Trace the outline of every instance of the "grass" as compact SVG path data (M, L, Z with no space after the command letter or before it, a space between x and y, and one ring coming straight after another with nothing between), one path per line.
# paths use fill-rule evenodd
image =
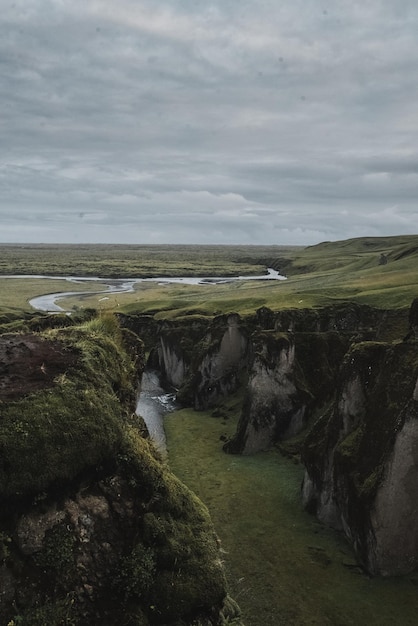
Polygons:
M222 452L220 437L229 436L235 431L237 410L230 411L231 418L225 420L211 417L210 412L198 413L186 408L165 417L170 467L207 505L221 540L231 594L241 606L244 623L253 626L336 626L366 625L370 626L415 625L418 608L417 578L383 579L369 579L356 566L350 549L341 536L322 526L301 508L299 491L303 473L302 467L272 451L251 457L229 456Z
M25 311L29 312L34 310L29 304L29 300L40 295L78 290L87 292L97 288L97 284L87 283L79 283L76 285L63 280L56 280L52 281L48 279L24 278L19 279L13 278L5 278L0 276L0 312L8 314L18 314Z
M45 333L45 340L58 345L63 352L71 352L79 358L77 367L71 365L67 372L58 377L54 385L2 405L2 417L0 425L0 439L2 446L2 465L0 469L0 497L31 494L41 491L55 482L70 481L88 465L98 464L120 446L123 419L128 409L121 402L136 396L133 386L134 366L124 354L115 333L103 331L95 320L86 324L81 328L58 329Z
M1 244L0 274L35 274L115 277L146 277L194 275L223 275L250 274L264 270L267 259L275 259L279 253L289 251L294 248L281 246L227 246L159 245L48 245L35 244L15 245Z
M2 246L3 259L0 263L0 273L27 272L61 275L71 274L118 277L173 276L196 275L202 276L260 274L269 266L280 270L289 278L285 281L247 281L216 285L160 285L156 283L138 283L133 293L113 294L104 302L101 295L86 295L97 285L80 285L83 295L64 299L61 304L70 310L87 307L154 314L161 318L173 318L191 314L210 315L233 311L242 315L251 314L259 307L266 306L274 310L286 308L302 308L325 305L348 300L383 308L406 308L418 294L418 235L380 238L362 238L338 242L329 242L305 248L273 246L51 246ZM51 292L51 284L42 280L29 279L19 283L0 280L0 311L30 310L27 300L35 295ZM386 255L387 265L379 265L381 253ZM62 287L54 282L53 291L57 291ZM65 283L62 291L73 290Z

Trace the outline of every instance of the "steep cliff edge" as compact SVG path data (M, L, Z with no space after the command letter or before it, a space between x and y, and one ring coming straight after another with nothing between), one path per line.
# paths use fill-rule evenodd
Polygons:
M216 406L219 399L235 391L242 382L241 374L246 371L248 359L249 342L246 328L238 314L231 314L215 318L200 343L194 347L191 374L179 396L180 402L189 401L196 410L202 410Z
M418 485L418 352L417 347L418 305L415 301L409 316L409 333L407 311L385 311L349 303L319 309L274 311L264 307L245 319L232 315L203 321L186 350L188 367L179 395L185 403L201 409L221 403L223 396L240 387L244 399L236 433L224 446L226 452L248 454L267 449L309 426L309 432L298 439L306 469L303 491L304 505L325 523L343 531L352 543L359 560L370 573L388 575L408 572L418 567L418 511L415 495ZM176 334L171 334L172 350L178 351L179 337L187 332L186 322L176 323Z
M275 331L255 332L252 337L252 359L249 369L249 378L241 415L234 438L224 445L225 452L248 454L267 449L277 442L299 433L310 419L333 397L335 376L340 362L347 348L347 342L336 333L283 333Z
M211 318L197 317L183 318L179 320L165 320L157 322L150 317L142 316L119 316L123 326L147 337L147 347L149 351L148 366L159 371L163 382L177 389L177 399L181 403L199 410L214 406L220 398L236 390L241 383L241 372L247 368L249 345L247 326L236 313Z
M200 410L215 407L227 396L239 389L243 390L244 402L236 434L225 446L226 452L249 454L269 448L276 443L297 433L323 412L323 407L332 401L335 393L336 377L344 356L351 344L365 339L372 340L400 336L407 331L407 317L400 311L390 312L352 303L342 303L318 309L292 309L276 311L261 306L254 315L243 318L233 313L210 318L192 316L174 320L157 321L148 316L121 316L121 323L146 337L150 351L149 364L160 372L166 382L178 390L177 399L182 404Z
M238 618L239 612L235 603L228 598L217 538L206 508L160 461L153 448L142 434L142 421L132 413L135 405L137 381L144 359L142 343L131 331L121 331L112 318L96 320L81 326L27 334L0 335L0 364L3 384L0 393L0 623L30 626L135 624L139 626L186 624L220 625Z
M339 376L335 401L329 411L318 420L307 437L303 452L306 473L303 488L304 505L316 514L321 521L344 531L351 542L360 561L370 573L388 575L408 573L418 566L418 507L415 495L418 488L418 352L416 343L388 343L364 342L352 346L345 358Z

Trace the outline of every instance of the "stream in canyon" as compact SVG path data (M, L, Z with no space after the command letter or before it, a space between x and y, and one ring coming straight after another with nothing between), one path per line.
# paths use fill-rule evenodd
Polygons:
M138 399L136 409L136 413L143 418L148 430L151 439L163 458L167 458L167 449L165 432L164 427L164 416L178 408L175 398L175 394L164 390L161 384L159 374L157 371L146 368L142 376L140 393Z

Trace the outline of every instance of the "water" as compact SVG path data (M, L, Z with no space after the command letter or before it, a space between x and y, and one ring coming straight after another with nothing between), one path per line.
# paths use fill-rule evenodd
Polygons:
M162 388L159 375L157 371L146 369L142 375L141 389L136 408L136 413L143 418L149 431L150 437L157 449L163 457L167 457L167 448L166 437L164 429L164 416L178 407L175 400L175 394L168 392Z
M114 279L107 279L96 277L48 276L13 275L4 276L1 278L38 278L56 280L65 280L72 283L90 282L94 281L103 285L103 289L96 292L88 292L88 295L113 294L133 291L135 284L143 282L145 283L154 282L160 285L171 284L201 285L220 284L237 281L258 280L285 280L286 278L273 269L269 268L266 275L254 276L220 277L174 277L138 278ZM56 303L61 299L81 293L76 291L67 292L53 293L36 297L30 300L29 303L34 309L46 312L68 312ZM105 295L101 300L107 299Z

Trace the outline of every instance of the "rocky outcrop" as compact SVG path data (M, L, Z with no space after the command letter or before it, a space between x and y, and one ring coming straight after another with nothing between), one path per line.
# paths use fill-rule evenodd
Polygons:
M415 496L418 486L418 351L415 343L386 343L364 342L353 346L346 356L340 372L335 401L328 411L317 421L306 439L303 454L306 471L302 492L305 506L316 513L320 520L343 531L351 542L360 561L371 574L393 575L410 572L418 566L418 507Z
M274 312L265 306L258 309L252 321L256 327L266 330L276 330L284 332L305 333L313 333L336 332L350 336L354 339L385 340L393 331L393 326L407 324L407 315L401 311L391 311L378 309L365 305L348 302L315 309L286 309Z
M197 363L193 380L190 382L193 389L193 405L198 410L205 409L215 406L219 398L235 391L239 385L241 373L246 369L249 343L245 327L241 325L241 318L236 314L231 314L217 319L203 341L203 353L199 363Z
M308 420L333 396L334 390L333 382L337 368L347 348L347 343L335 333L326 333L322 335L315 333L291 334L272 331L265 331L252 334L252 359L244 403L236 434L233 439L224 445L225 452L248 454L267 449L277 442L290 437L300 432Z
M228 442L225 447L226 451L248 454L267 449L277 440L298 432L303 426L307 403L309 399L308 395L296 387L295 380L295 346L293 341L284 335L269 336L265 333L253 339L254 356L247 385L246 398L238 430L238 434L233 442Z
M63 624L112 626L121 623L133 623L144 626L200 623L215 626L240 620L238 606L228 597L217 537L206 508L170 471L141 432L142 423L134 414L138 370L144 363L140 341L126 328L122 333L112 317L107 317L79 326L37 334L0 335L0 360L3 373L10 383L0 390L1 408L0 433L0 623L59 626ZM16 357L26 365L26 378L15 365Z
M184 403L200 408L210 407L239 386L244 390L245 399L236 434L224 447L227 452L249 454L265 449L310 426L301 452L306 471L302 490L303 504L323 522L345 533L365 569L372 574L392 575L410 572L418 566L418 509L415 496L418 486L418 354L416 341L418 324L418 304L415 300L409 313L405 311L384 311L348 303L317 309L272 311L264 307L244 320L234 316L221 316L210 322L201 320L199 331L187 346L181 337L188 329L177 322L177 330L166 328L165 345L170 347L170 356L162 357L175 372L181 354L187 364L179 394Z
M163 379L167 384L177 389L181 387L185 380L189 369L189 364L188 359L181 347L172 336L166 334L159 337L159 344L156 350L156 355L150 359L150 363L154 362L156 367L160 372Z
M292 309L276 311L261 306L254 315L241 319L237 314L223 315L210 319L194 315L174 320L157 321L149 316L119 316L123 325L143 334L150 350L149 365L160 372L163 382L177 389L177 400L182 404L201 410L216 406L224 397L240 388L245 388L245 400L236 435L224 448L230 452L250 453L270 447L275 443L298 432L321 411L321 407L332 399L335 389L335 377L350 343L363 340L384 339L399 331L398 327L407 326L407 316L351 303L345 303L317 309ZM287 341L291 347L285 349L286 358L281 346Z
M148 315L127 315L119 314L118 318L122 327L132 330L144 339L145 349L149 352L148 361L148 367L159 372L162 382L168 387L181 388L187 381L191 371L191 366L196 357L199 344L206 335L210 322L204 318L185 319L173 321L168 320L158 321Z
M242 373L247 368L249 344L247 331L239 316L235 314L218 316L211 320L186 320L162 323L155 338L156 345L151 351L148 363L150 367L159 371L163 382L177 389L177 399L181 404L192 406L198 411L214 406L220 398L236 390L242 381Z

